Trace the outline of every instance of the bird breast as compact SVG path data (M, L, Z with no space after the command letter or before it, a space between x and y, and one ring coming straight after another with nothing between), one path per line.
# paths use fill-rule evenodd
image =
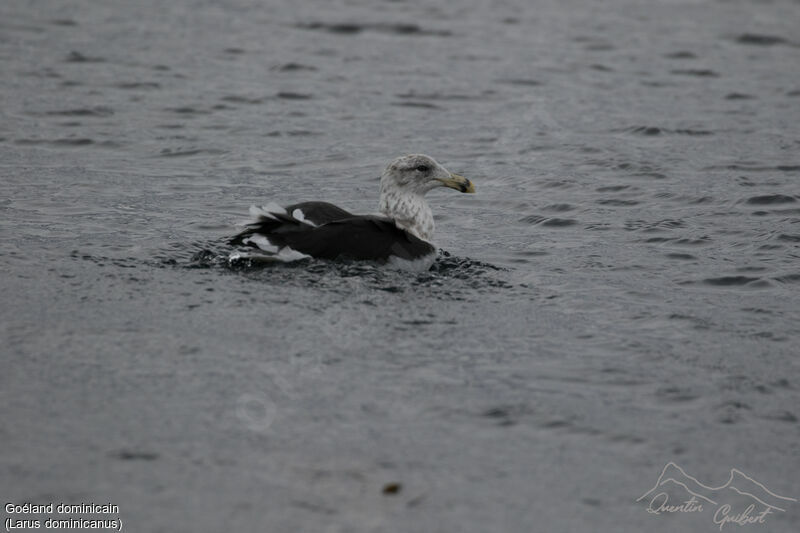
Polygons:
M396 225L422 239L430 242L433 238L434 226L432 211L422 196L414 194L402 194L395 192L387 192L381 195L380 208L381 213L395 220Z

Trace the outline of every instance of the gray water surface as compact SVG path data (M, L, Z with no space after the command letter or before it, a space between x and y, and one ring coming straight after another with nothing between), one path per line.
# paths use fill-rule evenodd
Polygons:
M735 467L780 495L800 499L800 31L797 1L445 1L317 2L225 0L110 2L36 0L0 3L0 406L0 494L4 503L115 503L127 531L414 531L625 531L719 531L711 513L652 515L636 499L651 488L669 460L708 485L722 485ZM381 170L392 157L421 151L475 182L478 195L442 190L430 194L442 254L429 273L411 274L362 265L316 261L271 268L226 264L226 241L251 204L325 199L357 212L375 211ZM723 530L798 531L800 502L756 525L726 525Z

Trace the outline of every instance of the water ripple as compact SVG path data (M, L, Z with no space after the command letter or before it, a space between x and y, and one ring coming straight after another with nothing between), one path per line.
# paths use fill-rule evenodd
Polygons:
M355 35L367 31L373 31L382 33L395 35L432 36L444 37L452 35L449 31L445 30L425 29L414 23L377 23L373 24L348 22L336 23L314 22L296 24L295 27L307 30L314 30L343 35Z

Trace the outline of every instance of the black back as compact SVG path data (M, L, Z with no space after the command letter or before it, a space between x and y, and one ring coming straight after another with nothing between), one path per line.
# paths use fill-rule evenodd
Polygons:
M258 234L267 238L271 244L280 248L287 246L296 251L318 258L330 259L345 258L384 262L393 256L407 260L414 260L436 251L433 245L397 227L392 219L376 216L353 216L334 220L314 227L300 221L289 215L273 213L274 219L262 216L244 231L230 240L230 244L258 247L252 242L245 243L248 237ZM311 210L321 221L325 215L330 217L347 212L335 206L321 202L309 202L286 207L289 213L298 208L302 210L307 219L311 220L303 205L314 204L315 209L322 205L317 211Z
M291 215L295 209L300 209L304 215L305 219L310 221L316 225L320 225L354 216L353 214L331 203L318 201L311 201L294 204L286 207L286 211Z

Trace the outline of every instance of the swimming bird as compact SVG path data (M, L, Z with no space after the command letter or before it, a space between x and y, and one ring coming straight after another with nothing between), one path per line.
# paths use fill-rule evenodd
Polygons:
M379 212L375 214L356 215L328 202L314 201L293 204L285 207L272 203L262 207L252 206L249 211L254 220L246 225L246 229L231 239L229 244L248 246L260 250L259 259L286 262L309 258L365 260L415 270L427 270L435 260L436 248L433 243L434 221L432 212L424 197L427 192L440 187L452 188L463 193L475 193L475 188L471 181L464 177L450 172L428 155L412 154L399 157L391 162L382 173L380 183Z

